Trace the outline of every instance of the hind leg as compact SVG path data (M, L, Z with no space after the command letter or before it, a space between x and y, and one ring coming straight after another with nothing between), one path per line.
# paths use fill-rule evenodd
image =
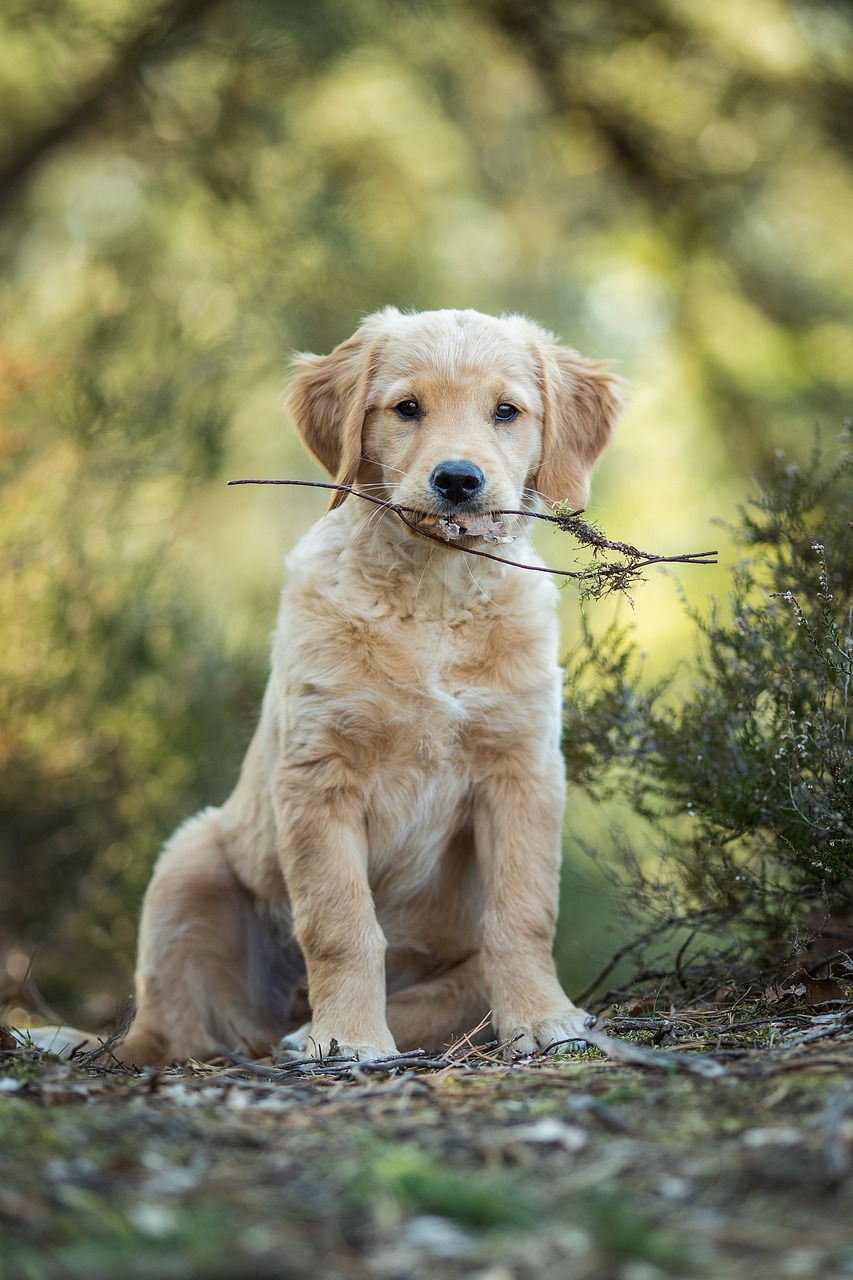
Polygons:
M288 1029L290 987L299 973L258 916L253 898L237 879L226 857L215 810L207 810L183 825L164 849L146 894L141 920L137 974L137 1014L127 1036L113 1050L120 1060L138 1065L164 1065L189 1058L203 1059L234 1050L260 1055Z
M489 1013L489 1006L478 955L474 954L441 974L417 982L390 995L387 1004L388 1023L400 1051L418 1048L434 1050L445 1046L478 1026ZM493 1033L489 1024L474 1038L474 1042L489 1039Z
M474 1029L488 1016L489 1008L478 957L474 955L435 976L416 981L388 995L386 1007L388 1024L400 1053L416 1049L435 1050L443 1048ZM308 1021L284 1038L281 1048L292 1053L310 1054L316 1051L312 1030L312 1022ZM492 1025L488 1024L472 1039L472 1043L486 1042L493 1036Z

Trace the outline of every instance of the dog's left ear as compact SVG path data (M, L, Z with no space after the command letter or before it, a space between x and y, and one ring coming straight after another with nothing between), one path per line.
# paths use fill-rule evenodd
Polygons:
M613 436L623 405L621 390L624 383L600 362L586 359L570 348L551 342L540 346L538 352L542 370L541 381L545 415L542 455L535 481L536 490L548 501L567 501L574 510L584 509L589 496L591 474L596 461Z
M368 408L368 395L377 352L381 339L372 325L362 325L357 332L327 355L300 354L295 358L294 367L298 372L287 392L285 404L306 446L338 484L351 485L356 481L362 462L362 432ZM346 499L346 493L336 492L331 499L330 511Z

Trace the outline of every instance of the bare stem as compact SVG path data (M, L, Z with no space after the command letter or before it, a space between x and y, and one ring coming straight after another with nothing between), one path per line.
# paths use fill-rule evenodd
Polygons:
M571 534L580 544L592 548L594 558L604 551L613 551L624 558L621 562L597 560L583 569L572 571L519 562L446 539L424 528L409 516L423 518L424 513L348 486L329 482L277 479L239 479L227 481L229 485L277 485L316 488L349 494L392 512L418 536L432 540L450 549L527 570L547 573L567 579L578 580L585 594L597 598L616 590L623 590L641 578L642 571L653 565L676 563L683 564L712 565L717 563L717 551L665 556L641 551L629 544L610 540L603 533L579 518L583 512L566 510L557 505L551 514L522 510L506 510L490 512L492 516L515 516L546 521Z

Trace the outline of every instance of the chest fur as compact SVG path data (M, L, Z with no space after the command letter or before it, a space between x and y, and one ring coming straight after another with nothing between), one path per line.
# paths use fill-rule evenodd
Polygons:
M547 624L539 630L512 617L496 618L461 611L451 618L420 618L416 615L367 618L343 614L323 633L291 638L288 644L288 703L299 711L291 726L326 723L342 744L346 739L394 758L398 765L410 756L424 764L444 758L457 746L474 750L478 739L492 739L506 720L516 721L522 706L536 700L544 686L551 686L557 672L555 644Z

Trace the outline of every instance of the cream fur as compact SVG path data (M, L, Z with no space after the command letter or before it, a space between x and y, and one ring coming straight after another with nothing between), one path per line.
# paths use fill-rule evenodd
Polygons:
M236 788L223 807L206 811L180 828L163 851L146 896L140 931L136 1018L118 1054L129 1062L158 1064L235 1049L263 1054L286 1033L289 1048L326 1053L332 1041L362 1060L414 1047L435 1048L474 1026L491 1009L495 1031L522 1052L581 1035L583 1015L561 990L552 962L564 793L555 587L549 577L475 558L418 537L387 513L349 496L313 527L288 558L264 707ZM449 311L407 315L390 308L367 318L353 337L328 356L301 356L289 401L296 425L311 450L335 476L428 514L441 514L428 477L447 459L469 459L485 473L481 510L533 508L542 495L584 505L592 465L612 434L620 405L614 379L525 319ZM311 1018L301 1026L297 983L305 957ZM537 562L519 518L511 558ZM394 406L411 398L422 407L417 423L401 419ZM520 410L513 422L495 422L494 408L505 401Z

